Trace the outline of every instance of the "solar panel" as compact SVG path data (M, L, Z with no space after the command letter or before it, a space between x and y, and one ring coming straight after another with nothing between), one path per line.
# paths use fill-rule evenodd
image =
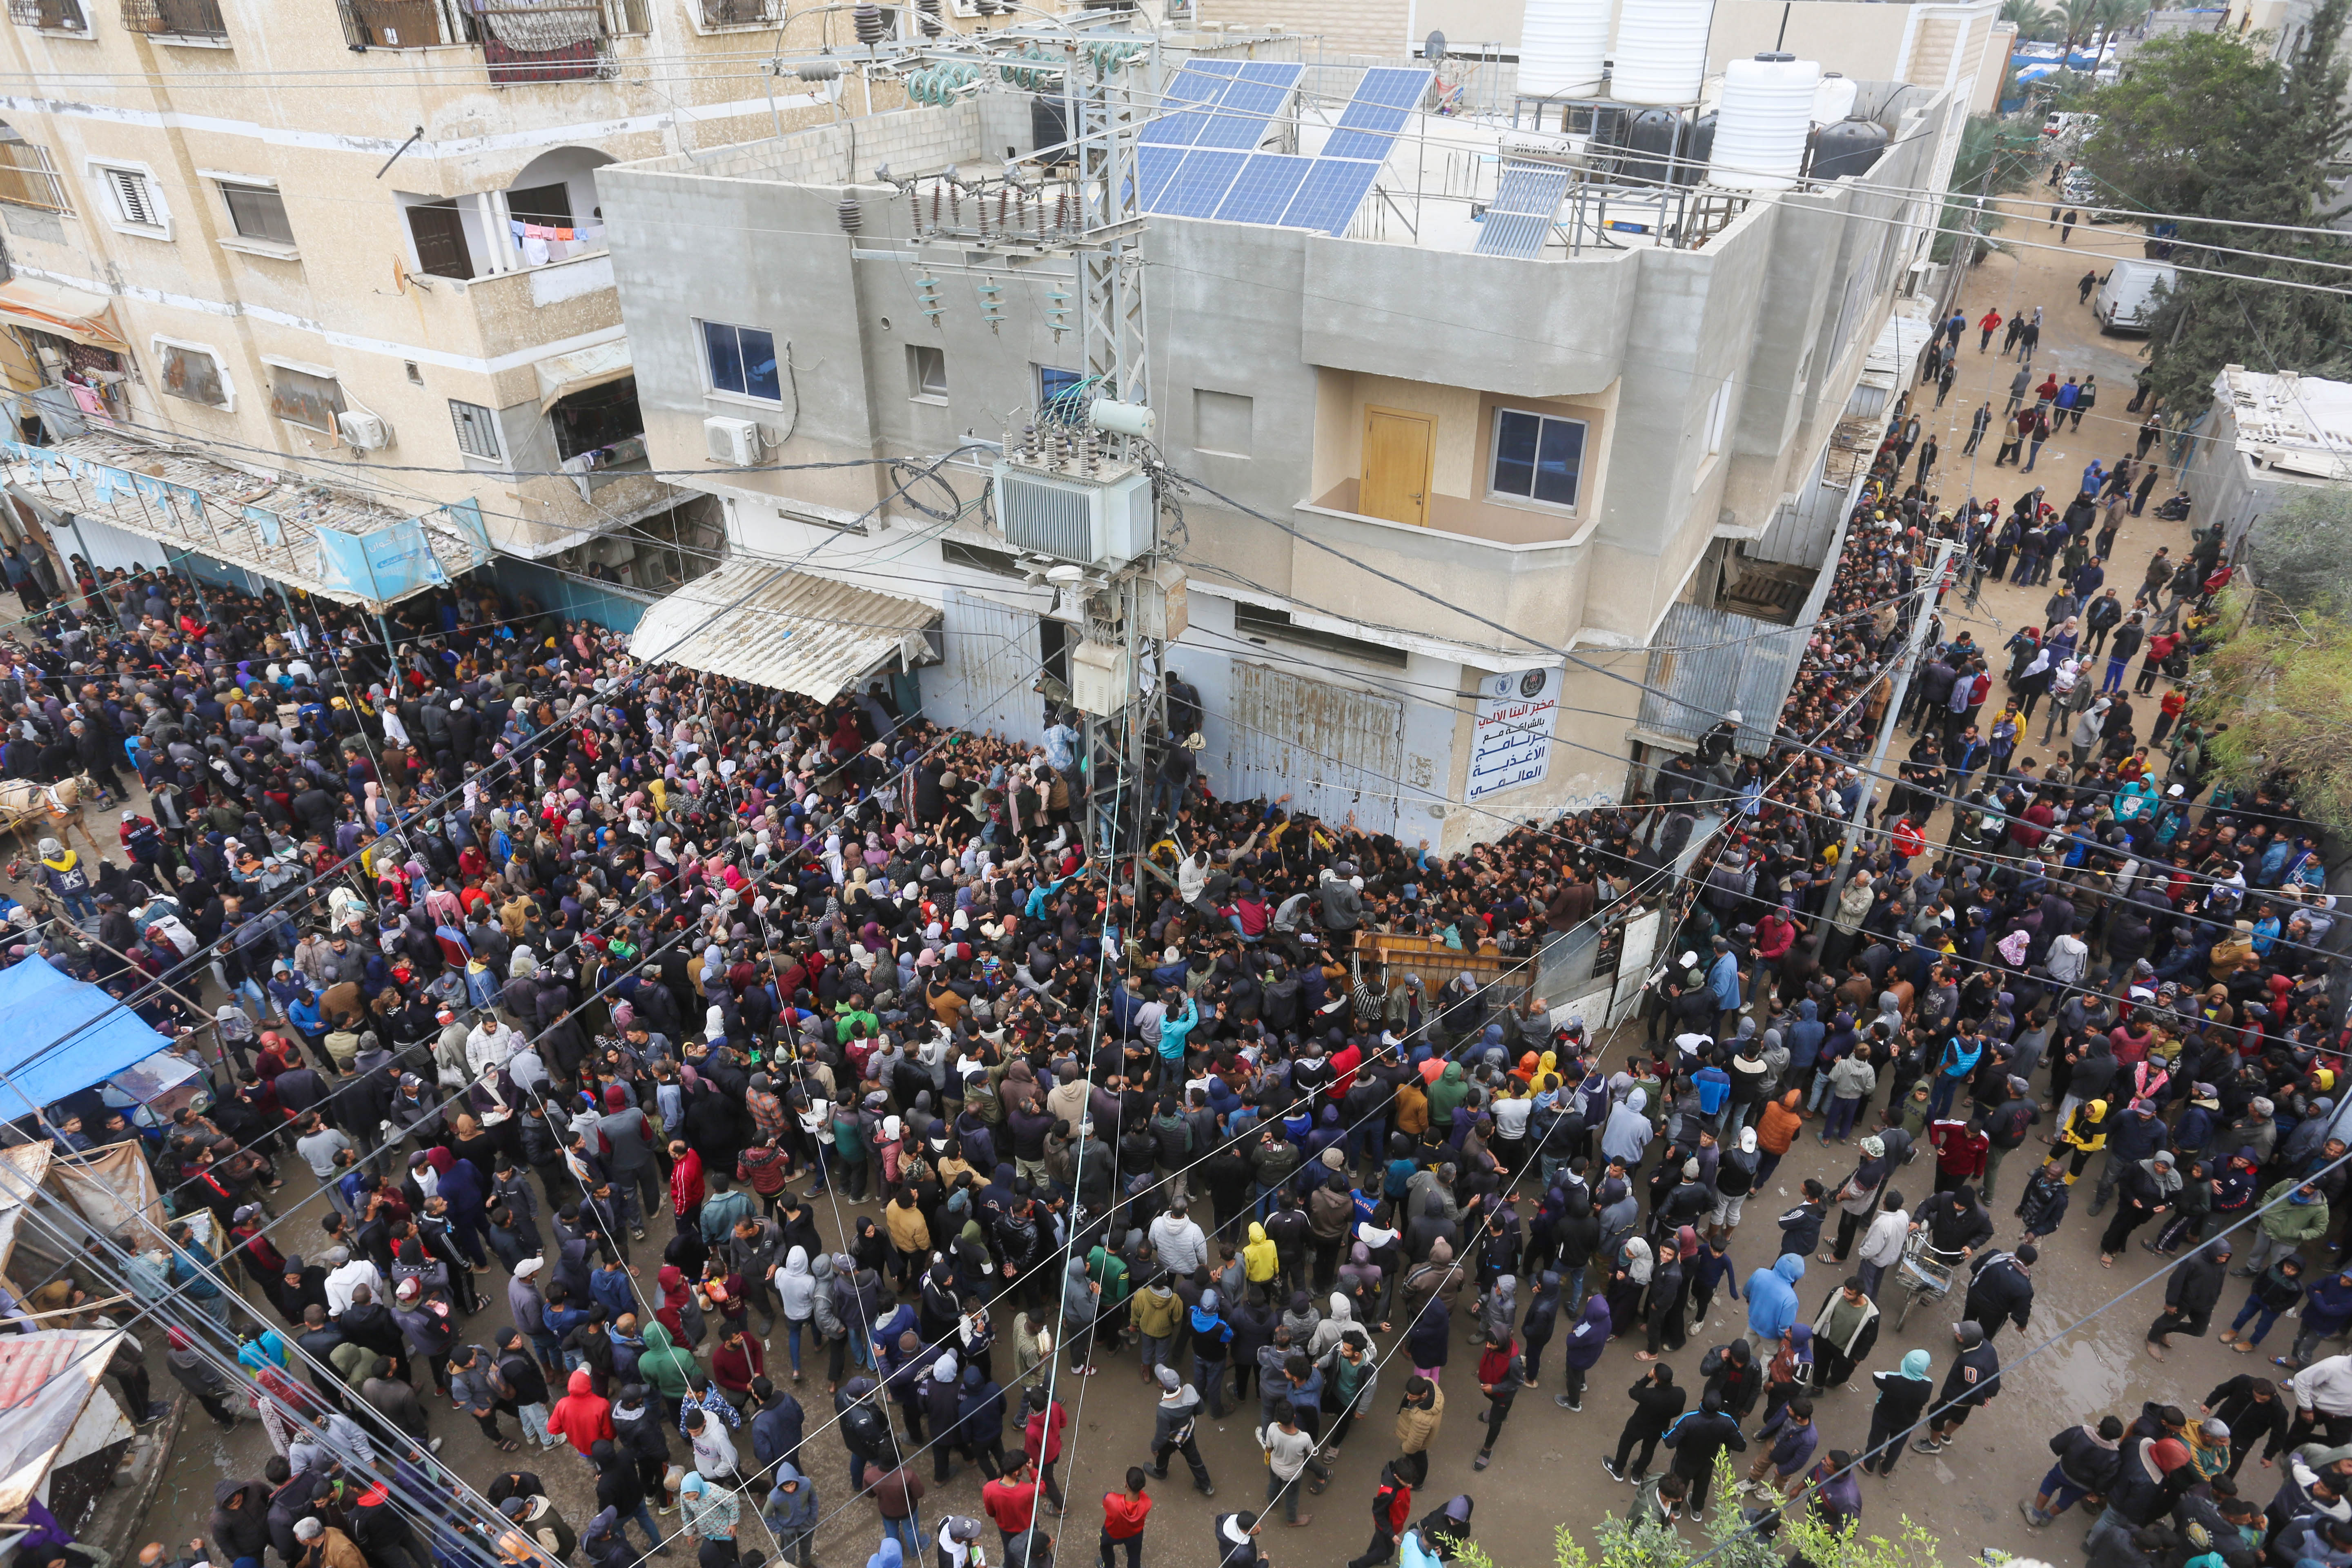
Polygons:
M1338 237L1343 234L1370 189L1381 165L1370 161L1318 158L1308 171L1282 220L1284 226L1309 228Z
M1234 82L1206 125L1195 139L1198 145L1255 149L1265 139L1288 100L1289 89L1273 84L1240 79Z
M1336 130L1326 141L1322 153L1326 157L1385 161L1392 148L1393 137L1387 134L1376 134L1351 129Z
M1192 144L1211 118L1204 110L1213 109L1234 82L1230 77L1198 68L1232 62L1208 61L1186 65L1171 79L1163 93L1163 110L1144 127L1139 141L1145 145L1186 146ZM1171 107L1184 104L1199 104L1201 109Z
M1258 153L1249 157L1214 216L1220 220L1277 226L1315 160L1281 153Z
M1393 108L1408 110L1418 108L1432 81L1433 72L1427 68L1374 68L1366 71L1353 96L1353 101L1386 105Z
M1409 120L1409 111L1418 106L1432 79L1429 71L1391 68L1367 69L1324 148L1324 157L1386 160L1392 140Z
M1140 190L1140 207L1147 212L1157 211L1169 187L1172 183L1184 154L1181 149L1148 146L1137 149L1137 166Z
M1211 122L1195 136L1195 144L1254 150L1262 142L1285 108L1304 68L1292 62L1239 61L1240 69L1211 114Z
M1474 250L1477 254L1531 258L1540 255L1570 180L1570 171L1549 164L1506 163L1498 180L1496 196L1486 210Z
M1162 193L1158 204L1146 209L1166 216L1207 218L1214 216L1227 191L1247 160L1248 154L1235 151L1196 149L1187 153L1171 184Z
M1228 58L1212 58L1189 60L1181 69L1214 76L1230 78L1240 75L1245 62Z

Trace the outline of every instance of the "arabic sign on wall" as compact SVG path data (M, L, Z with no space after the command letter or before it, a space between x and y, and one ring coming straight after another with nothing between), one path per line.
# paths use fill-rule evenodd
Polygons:
M1563 669L1553 668L1482 676L1474 719L1474 740L1465 799L1473 803L1514 788L1542 781L1549 773Z

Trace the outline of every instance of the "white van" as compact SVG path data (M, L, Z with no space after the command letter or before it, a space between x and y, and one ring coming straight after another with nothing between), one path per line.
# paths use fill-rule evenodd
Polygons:
M2095 314L2103 333L2147 331L2157 308L2158 286L2169 290L2178 277L2172 266L2143 259L2118 258L2102 282L2093 302Z

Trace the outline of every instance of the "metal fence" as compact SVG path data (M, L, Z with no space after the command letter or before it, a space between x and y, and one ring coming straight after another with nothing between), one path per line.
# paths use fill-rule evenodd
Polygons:
M147 35L226 39L226 21L217 0L123 0L121 18L126 30Z

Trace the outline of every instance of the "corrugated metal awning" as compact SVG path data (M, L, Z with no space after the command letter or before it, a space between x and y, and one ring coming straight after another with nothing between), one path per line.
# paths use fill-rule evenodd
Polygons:
M1689 746L1731 710L1742 714L1736 749L1744 755L1762 755L1770 742L1810 634L1810 623L1782 626L1724 610L1681 602L1672 605L1655 636L1635 729L1658 736L1677 737ZM1834 564L1823 565L1824 579Z
M857 588L762 561L738 558L650 605L630 638L633 655L647 662L667 662L825 700L893 655L921 652L924 630L940 622L941 610L921 603Z
M625 335L604 343L537 361L533 365L541 391L541 408L543 413L562 397L634 374L631 347Z
M21 275L0 284L0 320L58 335L82 345L125 353L128 348L113 327L110 297Z

